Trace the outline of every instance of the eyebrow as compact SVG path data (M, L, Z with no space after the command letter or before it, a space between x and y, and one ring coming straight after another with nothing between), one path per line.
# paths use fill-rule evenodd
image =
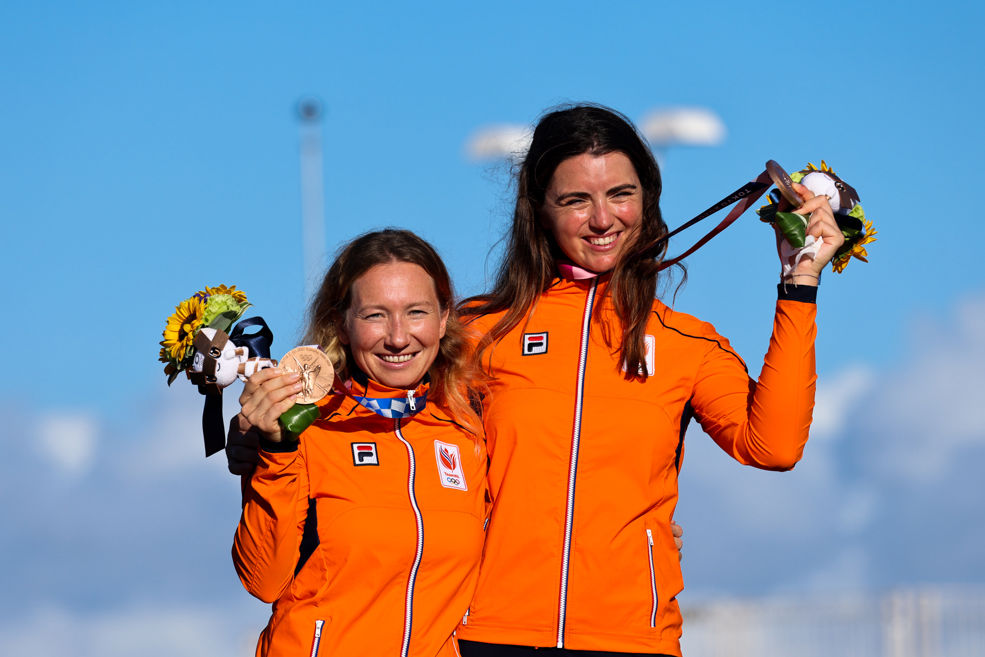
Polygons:
M555 197L554 202L557 203L568 198L586 198L590 196L589 192L577 191L571 192L564 192ZM615 186L607 190L606 191L606 195L612 195L624 191L638 191L638 186L631 183L627 183Z
M351 310L356 313L360 314L372 311L387 311L388 309L385 305L379 304L365 304L367 305L356 307L352 307ZM431 309L436 307L440 307L440 303L437 304L430 300L420 300L410 302L403 307L403 310L425 307Z

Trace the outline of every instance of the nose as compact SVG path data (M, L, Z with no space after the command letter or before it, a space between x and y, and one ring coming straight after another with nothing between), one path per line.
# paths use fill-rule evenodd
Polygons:
M605 200L597 201L592 202L592 212L589 218L589 226L596 231L603 232L612 227L614 223L614 219Z
M386 346L395 350L400 350L407 346L410 341L405 319L399 316L394 316L388 324L388 330Z

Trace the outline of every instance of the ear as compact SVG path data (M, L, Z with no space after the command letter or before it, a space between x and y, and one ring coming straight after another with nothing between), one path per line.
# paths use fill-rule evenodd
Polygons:
M446 333L447 322L449 315L449 309L445 309L441 315L439 331L439 339L443 338Z
M346 325L348 318L348 311L342 315L341 319L336 322L336 333L340 343L347 346L350 345L350 341Z

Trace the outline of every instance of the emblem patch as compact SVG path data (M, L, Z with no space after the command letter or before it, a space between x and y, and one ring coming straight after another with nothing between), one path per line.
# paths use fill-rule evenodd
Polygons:
M443 487L466 491L468 490L458 446L435 440L435 452L440 482Z
M351 443L354 466L365 466L369 465L378 466L379 464L377 449L375 443Z
M644 337L645 354L644 358L647 376L653 376L655 369L655 337L647 333ZM622 368L623 372L627 370L626 364L624 361ZM642 367L640 367L639 373L642 374Z
M548 347L548 332L532 333L523 335L523 348L522 355L526 356L531 355L535 355L547 353Z

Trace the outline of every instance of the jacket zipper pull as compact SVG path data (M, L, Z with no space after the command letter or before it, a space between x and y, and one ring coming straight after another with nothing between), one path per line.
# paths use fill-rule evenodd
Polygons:
M652 535L652 531L649 529L645 529L646 532L649 546L653 546L654 544Z
M414 395L414 391L408 389L407 394L407 399L409 407L411 411L417 411Z

